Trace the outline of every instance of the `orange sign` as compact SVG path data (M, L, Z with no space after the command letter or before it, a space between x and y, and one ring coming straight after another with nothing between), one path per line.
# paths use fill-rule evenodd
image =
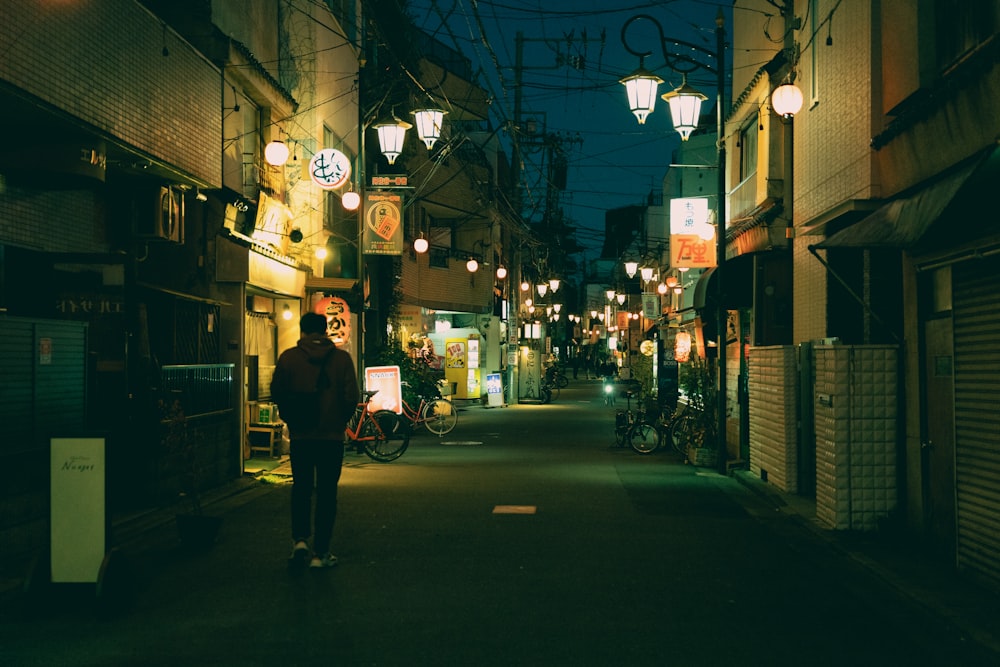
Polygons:
M346 347L350 341L352 327L350 310L346 301L340 297L328 297L317 302L314 308L314 312L324 315L327 319L327 333L338 346Z

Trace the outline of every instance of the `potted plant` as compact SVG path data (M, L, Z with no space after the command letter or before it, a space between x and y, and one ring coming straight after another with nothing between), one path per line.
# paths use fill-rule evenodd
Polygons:
M181 544L190 549L205 549L213 544L221 527L221 518L204 514L201 498L201 474L198 458L201 435L198 429L191 424L184 411L181 399L175 396L160 402L162 442L166 459L164 468L167 475L172 474L177 481L175 487L182 506L176 514L176 523Z
M689 410L693 410L695 420L687 450L688 461L696 465L710 467L715 466L718 453L717 449L716 432L717 392L714 374L707 360L692 354L690 361L681 367L679 375L679 383L682 395L686 398Z

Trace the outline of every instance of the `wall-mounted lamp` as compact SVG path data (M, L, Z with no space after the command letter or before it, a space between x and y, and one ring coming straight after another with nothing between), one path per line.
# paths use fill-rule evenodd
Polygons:
M772 107L776 113L787 119L792 117L801 110L803 103L803 95L800 89L792 83L788 82L776 87L771 96Z
M328 254L327 250L325 246L317 246L315 250L315 255L318 259L325 260Z
M271 165L277 167L282 166L287 162L290 152L288 146L283 141L275 140L270 142L265 146L264 155L266 162Z
M284 304L282 312L282 318L287 321L293 319L293 314L288 304Z
M203 202L207 201L207 196L202 192L201 192L200 188L195 188L195 197L196 201Z
M469 258L466 264L466 268L470 273L474 273L478 270L479 266L478 261L474 258Z
M360 206L361 198L359 193L349 190L348 192L344 193L341 199L342 206L349 211L354 211Z
M507 277L508 273L507 269L503 265L499 265L496 271L496 276L498 280L503 280Z

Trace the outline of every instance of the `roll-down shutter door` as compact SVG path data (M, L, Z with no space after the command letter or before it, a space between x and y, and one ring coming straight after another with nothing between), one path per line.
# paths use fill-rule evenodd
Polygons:
M969 570L983 576L1000 588L1000 258L993 258L954 265L955 425L957 540L957 564L960 570Z

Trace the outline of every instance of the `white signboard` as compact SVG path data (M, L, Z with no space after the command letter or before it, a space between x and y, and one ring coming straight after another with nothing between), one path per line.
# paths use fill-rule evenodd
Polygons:
M105 442L103 438L53 438L50 445L51 519L51 581L59 583L96 583L106 551L105 466Z

